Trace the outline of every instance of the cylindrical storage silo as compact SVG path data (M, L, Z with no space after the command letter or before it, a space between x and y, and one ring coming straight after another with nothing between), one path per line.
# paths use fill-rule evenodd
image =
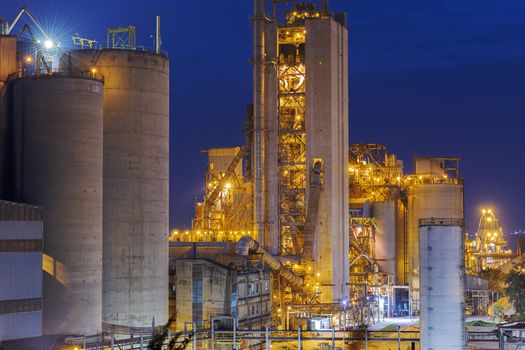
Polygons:
M421 342L421 349L444 350L465 350L464 292L465 288L463 239L462 226L463 218L444 219L421 219L420 224L420 318Z
M388 273L395 276L396 270L396 200L388 200L390 201L374 202L372 204L372 213L375 223L374 235L375 241L375 260L379 267L381 272Z
M104 76L104 209L103 222L104 244L103 321L108 330L113 326L136 327L151 327L153 320L157 325L168 321L168 205L169 87L169 60L162 55L141 51L113 49L73 51L64 63L70 63L72 71L81 70L86 71L94 70Z
M410 186L408 193L408 207L407 212L408 216L407 253L409 277L409 281L412 287L413 309L416 313L419 308L418 304L419 296L419 220L422 218L463 218L463 185L459 183L460 179L449 179L440 183L418 183Z
M93 335L101 332L102 300L102 197L103 135L103 82L94 79L67 77L42 76L17 79L12 82L13 102L15 169L15 195L18 201L42 205L45 213L44 224L44 287L43 332L47 335Z

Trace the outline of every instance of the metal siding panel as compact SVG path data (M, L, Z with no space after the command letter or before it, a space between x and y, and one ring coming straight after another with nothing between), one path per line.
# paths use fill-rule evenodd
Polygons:
M0 300L13 300L17 299L42 298L42 282L43 278L42 271L42 254L38 252L34 253L4 253L0 254Z
M0 221L0 239L43 239L43 221Z
M42 335L42 314L41 310L36 312L31 312L0 315L0 341L33 337L37 337Z

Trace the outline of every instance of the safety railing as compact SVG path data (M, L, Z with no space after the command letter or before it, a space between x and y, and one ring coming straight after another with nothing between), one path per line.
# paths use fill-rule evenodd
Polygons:
M70 71L63 69L54 69L37 71L33 71L26 69L15 72L9 75L7 80L9 81L21 78L31 77L32 78L39 78L62 77L85 78L91 79L98 80L104 83L104 76L100 73L89 70L81 71Z

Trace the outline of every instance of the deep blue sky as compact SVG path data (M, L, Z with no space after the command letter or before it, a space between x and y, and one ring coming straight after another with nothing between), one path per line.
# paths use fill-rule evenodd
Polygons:
M466 220L475 232L479 208L490 203L496 210L507 232L525 227L525 139L525 2L521 0L449 0L443 1L331 0L333 11L346 11L349 16L350 98L350 143L381 143L410 164L413 154L458 155L462 157L461 170L466 186ZM154 33L154 15L162 14L163 49L169 52L171 63L171 158L170 218L172 226L190 227L194 198L202 193L206 160L200 150L215 147L239 145L242 141L242 120L245 104L252 101L250 56L252 0L189 0L135 1L99 0L83 1L5 0L0 2L0 15L11 21L20 7L25 4L61 41L63 46L70 45L70 35L74 33L104 41L106 27L137 25L139 45L151 46L150 35Z

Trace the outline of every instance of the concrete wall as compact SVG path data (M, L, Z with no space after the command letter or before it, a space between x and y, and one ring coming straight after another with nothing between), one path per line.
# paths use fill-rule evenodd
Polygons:
M102 101L103 85L97 80L62 77L35 77L18 79L13 82L13 106L15 134L15 188L17 200L43 206L46 214L44 225L44 253L56 269L44 275L44 334L53 335L75 334L80 335L92 335L101 331L102 279Z
M420 270L421 292L421 312L420 316L421 334L421 349L449 350L458 349L465 349L464 293L465 289L463 239L462 226L432 225L420 226L420 249L421 265Z
M230 315L230 303L232 280L232 272L222 266L200 259L180 259L176 261L176 324L177 330L183 330L185 324L190 324L196 322L198 326L202 326L201 322L209 322L212 316L223 315Z
M320 199L319 215L314 250L318 271L322 271L322 291L321 302L336 302L348 295L348 234L349 230L348 203L348 84L347 29L333 19L306 20L306 107L307 173L309 177L314 159L322 159L323 181Z
M169 124L169 61L163 56L141 51L105 49L101 51L81 50L72 52L70 61L73 65L72 70L89 70L93 68L104 77L104 196L103 215L104 249L103 322L108 325L139 327L150 327L154 317L156 324L166 323L168 318L168 196L169 176L168 172Z

